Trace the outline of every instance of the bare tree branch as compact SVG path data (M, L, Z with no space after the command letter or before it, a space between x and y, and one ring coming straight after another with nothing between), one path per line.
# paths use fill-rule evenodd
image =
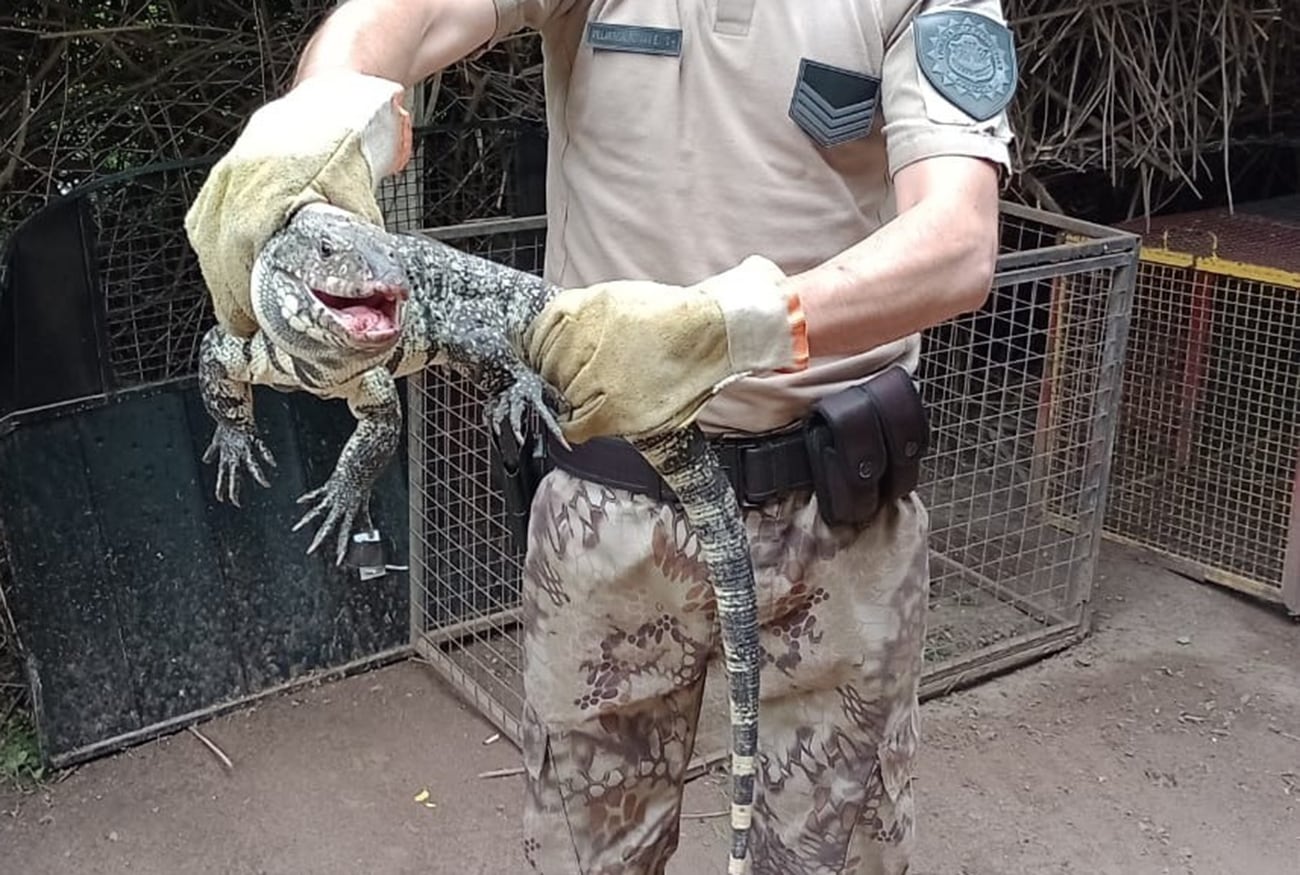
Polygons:
M7 142L6 147L9 157L3 169L0 169L0 193L8 187L18 168L20 157L24 152L29 124L32 116L31 91L29 86L24 91L22 97L22 108L16 132L11 139L12 146Z

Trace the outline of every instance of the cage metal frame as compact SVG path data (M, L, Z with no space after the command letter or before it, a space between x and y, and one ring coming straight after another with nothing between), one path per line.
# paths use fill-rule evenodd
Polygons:
M1092 622L1091 590L1100 548L1130 310L1138 261L1139 240L1136 234L1006 201L999 204L1003 219L1038 224L1053 233L1048 244L999 254L991 294L1031 283L1051 284L1051 324L1040 333L1047 335L1058 329L1061 287L1073 277L1103 275L1103 302L1084 296L1085 305L1099 307L1102 330L1092 351L1097 363L1090 411L1083 421L1084 439L1074 449L1088 473L1078 492L1084 510L1071 516L1061 496L1044 495L1041 480L1052 475L1036 469L1039 511L1044 522L1076 538L1082 550L1068 572L1067 592L1061 605L1041 605L956 562L956 573L972 578L971 583L1040 623L1041 627L928 666L921 683L921 699L928 700L1068 649L1089 635ZM429 623L430 582L439 580L439 569L429 561L430 499L423 481L429 464L440 461L423 425L431 414L438 415L441 402L429 399L432 391L471 393L465 402L478 413L472 387L441 372L426 370L407 378L408 450L410 457L410 630L413 653L475 710L518 747L521 737L519 714L480 677L460 662L456 655L482 634L515 626L518 616L518 577L510 582L516 601L492 611L455 618L441 625ZM419 233L453 244L523 233L545 235L545 216L526 216L423 229ZM1042 396L1036 400L1033 466L1052 465L1052 444L1042 436L1055 408L1070 392L1069 378L1055 372L1041 377ZM705 749L698 745L688 775L697 775L726 758L725 740ZM466 444L464 435L449 436L443 447L449 456L488 452L488 433L478 425L478 448ZM479 499L498 497L492 485L480 482L474 488ZM931 546L932 568L954 564ZM493 523L496 538L507 538L504 522ZM516 562L523 558L523 546L516 546ZM487 479L486 471L471 475Z
M1300 321L1300 272L1287 244L1300 234L1300 202L1294 196L1245 205L1234 215L1215 209L1160 217L1146 233L1138 220L1124 225L1141 235L1131 322L1136 336L1177 333L1182 343L1162 352L1176 355L1181 366L1156 375L1140 372L1144 361L1130 359L1124 375L1125 382L1156 381L1153 393L1126 396L1117 437L1120 446L1140 444L1162 426L1176 432L1166 457L1122 462L1115 472L1116 499L1103 522L1104 539L1143 551L1164 567L1195 580L1233 590L1300 617L1300 442L1283 439L1268 448L1276 457L1265 463L1265 472L1231 470L1234 459L1217 459L1225 450L1204 433L1204 417L1239 415L1237 437L1248 444L1268 441L1260 433L1267 426L1300 428L1300 414L1276 390L1250 404L1240 383L1284 365L1285 343L1277 336ZM1245 473L1264 478L1246 495L1206 484L1202 477L1229 478ZM1232 413L1209 409L1224 402L1212 393L1230 382L1236 391ZM1246 533L1248 544L1240 553L1223 548L1229 532ZM1196 511L1176 509L1189 503L1183 489L1196 490ZM1268 494L1274 499L1270 519L1260 507ZM1267 208L1275 204L1286 218L1277 224ZM1179 396L1166 405L1158 398L1160 390Z

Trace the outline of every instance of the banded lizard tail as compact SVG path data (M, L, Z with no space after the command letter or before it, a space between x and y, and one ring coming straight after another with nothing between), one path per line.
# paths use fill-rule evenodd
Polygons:
M486 393L488 426L499 430L507 422L522 443L523 419L531 408L560 442L565 442L554 412L565 410L565 400L532 369L521 354L523 333L559 288L541 278L462 251L424 235L390 233L334 207L313 204L300 210L262 249L252 268L252 305L261 330L245 340L214 326L203 338L199 373L202 398L217 427L203 461L218 461L217 498L238 504L241 470L267 486L263 465L275 466L275 458L256 433L252 388L255 383L347 402L357 423L327 481L298 500L312 506L292 529L319 523L307 552L311 553L333 535L337 562L342 562L351 533L358 524L368 529L371 486L398 448L402 422L396 379L430 366L469 375ZM754 571L738 501L703 433L694 425L632 440L635 447L668 483L699 540L714 587L728 683L731 728L732 834L728 873L748 872L750 826L754 800L759 690L759 645Z

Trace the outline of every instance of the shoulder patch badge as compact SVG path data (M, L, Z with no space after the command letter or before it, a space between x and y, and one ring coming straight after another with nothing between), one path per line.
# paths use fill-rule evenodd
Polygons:
M926 78L939 94L977 121L986 121L1005 109L1014 95L1019 80L1014 40L1008 27L986 15L960 10L943 10L916 16L913 22L917 62Z

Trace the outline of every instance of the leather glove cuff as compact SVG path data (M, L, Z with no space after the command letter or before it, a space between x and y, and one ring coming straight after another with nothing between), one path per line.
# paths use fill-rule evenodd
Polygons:
M292 136L291 143L304 144L309 151L322 148L332 151L348 136L356 135L370 171L372 188L406 165L412 150L412 133L409 115L402 106L404 87L398 82L349 70L330 70L315 74L303 80L283 97L260 108L252 116L234 151L243 160L282 156L293 148L286 145L285 136Z
M704 281L696 288L714 298L723 314L732 369L740 373L773 372L796 372L807 368L809 358L806 321L798 293L782 285L786 275L772 262L759 256L749 256L737 266Z

